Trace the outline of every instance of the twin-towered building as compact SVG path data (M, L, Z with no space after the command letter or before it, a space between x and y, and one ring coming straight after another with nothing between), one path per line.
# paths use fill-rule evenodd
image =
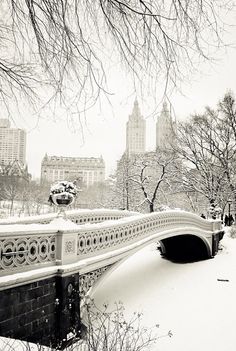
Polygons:
M145 153L146 151L146 122L141 114L137 99L135 100L132 113L129 117L128 121L126 125L126 153L129 157L134 154ZM170 142L173 141L174 133L174 123L172 119L171 114L166 102L164 102L161 112L157 119L156 126L156 149L166 149L170 146Z
M161 172L158 161L158 157L162 157L164 153L168 154L171 150L171 143L175 142L175 123L172 121L171 114L165 101L163 104L161 112L156 121L156 144L153 151L146 152L146 122L141 113L137 100L135 100L132 112L126 125L126 147L125 151L120 159L117 163L117 185L120 191L120 201L123 209L143 210L147 210L146 205L149 206L145 200L144 202L144 195L139 184L140 180L144 181L145 177L147 180L148 187L152 188L153 182L152 184L151 179L159 179Z

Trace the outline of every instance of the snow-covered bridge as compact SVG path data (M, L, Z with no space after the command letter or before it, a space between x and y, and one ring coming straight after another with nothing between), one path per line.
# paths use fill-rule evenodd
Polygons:
M43 318L47 320L47 325L55 340L63 338L71 327L70 323L78 318L79 301L103 273L116 264L143 247L154 242L159 243L163 254L170 258L175 257L176 252L186 256L197 255L196 258L204 258L213 257L218 249L218 244L223 234L220 221L207 221L194 214L183 211L168 211L145 214L130 213L123 211L99 210L99 216L96 210L82 212L85 220L81 221L81 211L73 212L73 222L60 218L52 220L50 224L42 224L42 216L38 223L32 224L24 220L14 224L3 223L0 227L0 250L1 254L0 269L0 294L4 295L4 305L14 303L14 296L29 309L29 301L31 308L31 319L26 318L25 326L30 323L32 331L29 339L27 328L21 328L26 334L19 332L22 338L27 338L31 341L38 341L38 329L32 326L37 315L35 310L39 312L44 310ZM19 312L17 308L11 311L5 322L0 322L0 331L2 325L6 331L1 335L8 333L15 337L13 327L10 331L7 321L22 317L22 307ZM65 317L55 318L55 313ZM33 308L32 301L36 300ZM33 220L37 223L37 217ZM75 223L87 223L79 225ZM61 324L57 325L59 319ZM13 321L10 325L14 325Z

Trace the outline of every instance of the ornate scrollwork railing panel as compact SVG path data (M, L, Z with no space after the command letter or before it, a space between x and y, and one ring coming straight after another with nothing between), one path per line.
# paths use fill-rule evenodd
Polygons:
M30 266L50 264L54 264L56 259L56 234L45 234L43 235L39 233L35 235L35 234L26 233L25 236L14 234L10 235L12 236L7 235L6 237L0 236L0 272L6 270L28 269Z

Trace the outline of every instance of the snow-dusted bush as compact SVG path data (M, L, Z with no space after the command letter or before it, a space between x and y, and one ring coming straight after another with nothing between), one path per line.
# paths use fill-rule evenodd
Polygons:
M236 238L236 225L232 225L230 228L229 232L229 236L232 238Z
M114 351L147 351L151 349L151 347L157 343L159 338L172 336L172 332L170 330L167 334L158 336L157 332L160 325L156 325L152 328L146 328L142 326L142 313L136 312L127 320L124 314L124 307L122 302L115 303L114 307L112 310L108 304L104 304L102 308L99 308L95 305L93 300L89 299L83 306L83 323L86 325L82 334L82 339L79 340L75 338L67 347L65 346L64 351ZM0 338L1 351L54 351L56 350L45 346L31 344L26 342L3 338L2 343Z
M166 336L172 337L172 332L170 331L165 335L159 336L157 332L159 325L156 325L151 328L145 328L142 324L142 313L134 312L129 319L125 319L125 310L122 302L115 303L113 310L108 304L104 304L101 309L96 306L93 300L90 300L84 307L84 321L87 331L85 336L85 340L89 351L117 350L122 351L139 351L150 350L153 345L158 342L158 338Z

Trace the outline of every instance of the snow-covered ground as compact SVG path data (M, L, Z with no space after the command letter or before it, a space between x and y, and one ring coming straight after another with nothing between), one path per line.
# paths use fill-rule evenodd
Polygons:
M147 327L152 325L159 324L159 335L165 335L170 329L174 336L161 338L151 350L160 351L236 351L236 335L235 331L236 321L236 240L225 236L221 243L223 249L212 259L193 263L181 264L173 263L162 258L154 245L148 246L125 261L105 279L92 294L98 307L107 301L111 306L116 301L123 301L127 317L135 311L144 312L142 323Z
M136 311L144 312L142 321L143 325L149 327L157 324L161 325L158 330L160 336L166 335L170 330L174 336L161 338L149 351L236 351L236 335L235 331L236 321L236 240L225 236L221 243L222 250L212 259L198 262L185 264L173 263L162 258L154 245L149 246L130 257L108 275L94 291L93 297L97 305L101 306L105 301L112 305L116 300L124 303L127 319ZM0 337L0 351L25 351L21 344L13 340L6 346L7 339ZM38 351L36 344L32 350ZM81 351L81 348L75 349Z

